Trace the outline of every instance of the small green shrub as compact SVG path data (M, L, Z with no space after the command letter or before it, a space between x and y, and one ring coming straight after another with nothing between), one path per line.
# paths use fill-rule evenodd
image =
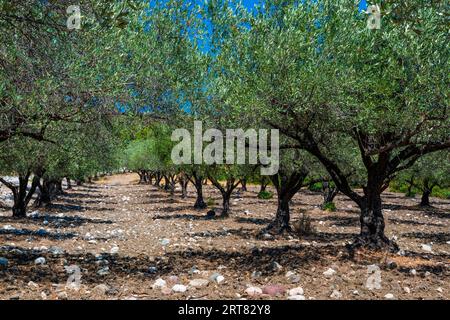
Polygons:
M258 198L260 199L269 200L267 199L272 199L273 197L273 193L269 191L262 191L258 193Z
M206 203L208 207L214 206L216 203L214 199L210 197L208 199L207 197Z
M326 211L330 211L332 212L336 211L336 207L334 202L328 202L323 205L322 209Z
M323 188L322 183L320 182L319 182L309 185L309 190L315 192L321 192Z

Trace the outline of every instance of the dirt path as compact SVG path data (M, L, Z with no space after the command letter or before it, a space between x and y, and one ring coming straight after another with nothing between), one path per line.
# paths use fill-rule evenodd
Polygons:
M401 254L385 256L371 255L358 256L352 261L347 256L345 246L358 231L358 210L352 202L339 195L337 202L337 212L325 212L319 209L321 194L304 191L295 196L292 212L293 220L298 219L301 212L307 212L318 232L309 238L257 239L254 235L272 220L276 205L275 200L258 200L253 186L248 192L235 195L232 201L233 215L228 219L205 220L206 211L197 211L192 208L195 198L194 190L189 189L189 198L181 200L179 189L173 199L166 193L150 185L137 185L138 175L124 174L104 178L96 183L73 188L50 207L30 212L30 218L22 221L11 220L9 211L0 209L0 256L7 260L7 267L0 266L0 299L91 299L230 299L243 298L288 299L288 293L276 295L274 291L302 287L304 299L385 299L385 294L392 294L395 299L429 298L450 299L450 212L450 201L432 198L434 209L426 210L417 207L418 199L408 199L399 194L385 193L384 198L388 237L395 237L402 250ZM381 281L379 289L368 290L368 265L375 265L380 269ZM69 275L66 266L76 266L80 269L81 285L78 289L65 287ZM244 292L251 286L265 289L268 294L250 297ZM220 195L207 185L204 199L210 197L219 205ZM177 283L188 288L186 292L179 293L169 290ZM164 288L152 288L159 277L166 282ZM45 264L36 264L35 259L45 257ZM322 274L330 268L336 272L328 276ZM217 274L225 279L217 284Z

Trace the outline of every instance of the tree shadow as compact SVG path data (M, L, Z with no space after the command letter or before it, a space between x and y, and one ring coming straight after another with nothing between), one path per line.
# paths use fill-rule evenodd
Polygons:
M13 229L0 229L0 236L28 236L40 238L44 238L52 240L63 240L78 237L78 234L74 233L66 232L49 232L43 229L36 230L24 229Z
M400 224L414 225L416 226L421 225L434 226L438 227L442 227L445 225L440 224L424 222L420 222L415 220L406 220L395 218L390 217L388 222L392 222Z
M418 211L423 213L429 216L432 216L438 218L446 219L450 219L450 214L449 212L439 208L431 207L409 206L394 204L384 204L382 209L395 211L399 210L412 211Z
M153 217L154 220L158 219L165 220L179 219L180 220L213 220L205 216L201 216L192 214L174 214L172 215L157 215Z
M248 239L255 238L256 234L254 229L247 229L242 228L238 229L233 229L214 231L210 231L200 232L189 234L193 237L198 236L198 237L209 238L217 238L229 236L233 235L238 236L244 239Z
M260 225L265 225L270 223L273 222L273 219L263 218L253 218L237 217L239 218L235 218L235 221L239 223L246 223Z
M192 211L193 209L193 205L187 205L183 206L179 205L175 207L167 207L159 208L158 210L162 212L169 213L183 211L189 210Z
M21 219L17 219L12 217L0 217L0 223L16 223L25 224L40 225L44 226L44 221L49 222L45 225L51 227L59 227L57 228L66 227L77 227L86 224L90 223L95 224L111 224L114 222L110 220L91 219L78 216L65 216L61 217L49 215L41 215L37 216L34 216Z
M352 227L359 226L360 222L358 217L345 217L334 215L332 216L327 216L319 218L311 218L312 221L330 221L334 225L342 227Z
M450 241L450 233L441 232L439 233L431 233L415 232L412 232L408 233L403 233L401 236L409 238L414 238L424 240L428 242L440 243L442 244L447 242Z

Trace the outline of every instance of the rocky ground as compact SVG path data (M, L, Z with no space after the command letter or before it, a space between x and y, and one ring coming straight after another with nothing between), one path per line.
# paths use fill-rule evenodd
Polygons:
M190 188L189 198L182 200L178 191L174 198L152 186L137 184L137 175L126 174L109 177L96 183L74 188L61 197L50 207L31 212L26 220L13 220L9 209L0 207L0 299L273 299L450 299L450 201L432 198L432 208L426 210L417 206L419 200L406 198L402 195L386 192L383 197L388 236L395 239L402 250L396 254L377 254L361 252L353 258L349 258L345 246L359 230L358 210L351 201L338 195L336 212L326 212L319 209L321 194L302 190L294 199L292 209L293 222L306 212L317 231L308 237L264 238L259 240L255 235L273 219L276 206L275 200L258 200L255 187L250 186L248 192L237 194L232 201L233 215L228 219L206 219L206 211L194 211L195 192ZM205 199L210 197L220 204L220 195L210 186L206 186ZM3 195L0 200L6 207L11 203L4 186L0 191Z

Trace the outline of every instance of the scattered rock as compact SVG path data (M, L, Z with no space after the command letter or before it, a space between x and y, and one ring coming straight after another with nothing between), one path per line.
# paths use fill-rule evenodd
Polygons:
M35 289L39 287L39 285L32 281L29 281L27 285L30 287Z
M205 279L194 279L189 282L189 286L196 288L202 287L206 287L209 283L209 281Z
M432 248L431 246L426 244L422 244L421 247L422 250L426 252L430 253L432 252Z
M260 295L264 292L263 291L261 288L257 287L250 287L246 289L245 292L248 296L253 296Z
M166 245L170 244L170 240L166 238L162 239L161 238L160 242L162 246L168 246Z
M390 293L386 294L385 297L384 295L385 299L391 300L395 299L394 295Z
M0 257L0 269L5 269L7 268L9 263L8 259L4 258L5 257Z
M286 292L286 288L280 285L270 285L263 287L263 293L272 296L282 295Z
M119 251L119 247L117 246L115 246L111 248L110 253L113 254L117 254Z
M211 275L209 279L211 279L209 280L215 282L219 284L224 281L224 277L220 274L219 273L215 273Z
M166 281L161 278L160 278L156 280L152 286L152 289L161 289L162 287L166 287L167 284Z
M342 297L342 293L337 290L333 290L333 291L330 296L331 298L336 299L341 299Z
M148 268L148 273L153 274L157 273L157 269L158 271L157 267L152 266Z
M254 271L253 273L252 271L251 277L254 279L260 278L262 276L262 272L258 271Z
M183 285L179 284L177 284L173 286L172 289L173 292L182 293L186 292L187 291L187 287Z
M288 293L290 297L291 296L302 295L304 294L304 291L302 287L295 287L297 288L290 289Z
M410 272L410 274L414 276L417 275L417 271L415 269L411 269Z
M101 269L97 271L97 274L102 276L110 274L109 273L109 267L107 266L103 268L101 268Z
M411 292L410 288L409 287L405 287L402 289L406 292L404 293L410 294Z
M337 272L334 269L330 268L328 269L324 272L323 271L323 275L325 275L327 277L331 277Z
M35 259L34 263L37 265L44 265L46 263L46 259L43 257L37 257L39 258Z
M175 284L179 283L179 277L174 275L170 276L169 276L167 280L167 282L172 283L170 284Z

